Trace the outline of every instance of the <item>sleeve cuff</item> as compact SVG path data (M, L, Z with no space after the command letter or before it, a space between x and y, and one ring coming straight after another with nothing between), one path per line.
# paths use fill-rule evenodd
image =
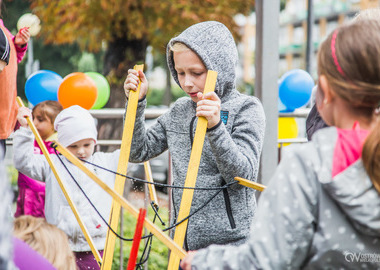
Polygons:
M146 94L144 97L138 100L138 102L141 102L145 100L146 98ZM126 99L128 100L130 98L127 97Z
M213 127L209 129L207 129L207 132L212 131L216 129L222 124L222 120L221 120L217 123L219 124L217 124Z

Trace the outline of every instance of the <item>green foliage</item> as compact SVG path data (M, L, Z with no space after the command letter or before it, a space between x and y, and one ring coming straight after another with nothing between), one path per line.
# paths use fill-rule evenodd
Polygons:
M81 72L89 72L91 71L96 72L96 60L94 54L85 52L84 51L81 57L78 62L78 71Z
M152 246L148 261L148 270L157 270L166 269L168 264L168 248L159 240L155 236L153 239ZM132 215L128 213L124 213L124 228L123 232L125 238L133 238L135 230L136 224L136 219ZM117 240L114 255L112 269L116 270L120 269L120 241ZM132 242L124 242L123 247L123 269L125 269L128 263L129 256L132 246ZM159 212L160 216L167 225L168 223L168 214L167 209L160 209ZM143 251L145 242L141 239L138 257L136 262L139 262L141 255ZM148 211L148 216L150 220L153 220L154 212L150 207ZM162 229L159 222L154 223Z
M11 185L13 188L17 188L18 172L15 168L14 166L6 166L7 175L9 180L10 180Z
M150 89L147 94L147 106L159 106L164 104L163 99L163 98L165 94L165 90L163 89ZM176 86L171 89L172 98L172 102L174 102L179 98L185 96L186 96L186 94L182 89L177 86Z
M150 89L147 94L147 106L158 106L163 104L163 98L165 91L166 90L160 89Z
M186 96L186 93L177 85L176 85L172 87L172 98L173 96L172 100L174 101L181 97Z

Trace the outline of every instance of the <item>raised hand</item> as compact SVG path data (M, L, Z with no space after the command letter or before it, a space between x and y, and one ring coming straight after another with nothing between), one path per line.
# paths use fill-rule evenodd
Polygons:
M26 117L30 117L31 121L32 119L32 114L30 109L26 107L20 107L18 110L17 119L21 126L24 127L28 127L28 123L27 122Z
M143 71L137 71L133 69L129 69L128 71L128 75L124 83L124 88L125 94L128 99L129 95L129 91L136 91L138 87L139 82L139 78L141 80L141 84L139 96L139 100L146 96L148 88L148 82Z
M25 46L28 42L30 38L30 36L29 27L25 27L21 29L20 29L18 33L16 35L14 40L15 44L21 47Z

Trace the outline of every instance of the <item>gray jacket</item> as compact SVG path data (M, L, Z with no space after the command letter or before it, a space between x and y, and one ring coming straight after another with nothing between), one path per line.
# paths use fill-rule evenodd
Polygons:
M197 252L193 260L193 269L338 269L380 269L380 195L374 188L363 167L360 159L345 170L332 178L332 159L337 135L336 128L332 127L320 130L313 137L312 142L302 145L288 147L286 153L269 184L268 188L261 195L250 238L246 244L236 247L211 246L207 249Z
M237 53L234 41L229 31L224 25L217 22L204 22L191 27L170 42L178 40L188 45L201 57L207 68L218 72L216 92L222 101L221 108L221 117L223 121L215 128L207 132L203 149L196 185L198 187L220 187L227 183L234 181L234 176L239 176L255 181L257 176L265 126L265 120L262 106L257 98L240 94L235 87L235 65L237 61ZM167 113L158 118L157 123L146 131L144 124L144 109L146 104L145 100L139 102L130 158L130 162L141 162L151 159L168 149L171 155L173 166L174 185L183 186L188 168L193 139L197 122L195 115L196 104L189 97L178 99ZM250 224L256 208L254 192L250 189L236 184L227 190L221 192L205 207L189 220L186 240L188 249L199 249L214 243L222 244L234 242L243 242L248 235ZM216 191L203 191L197 190L194 194L191 213L197 209L213 195ZM176 217L177 216L182 195L182 189L173 189L173 198ZM172 56L168 52L168 64L174 78L178 82L177 75L173 67Z

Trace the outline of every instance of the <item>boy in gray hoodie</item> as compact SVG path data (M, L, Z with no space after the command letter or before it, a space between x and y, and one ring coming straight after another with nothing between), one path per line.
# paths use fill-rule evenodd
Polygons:
M168 149L172 157L174 178L173 185L184 185L198 116L203 116L209 121L198 173L196 187L220 187L234 181L234 177L239 176L255 181L258 173L259 160L262 148L265 126L265 118L262 106L257 98L239 93L236 89L236 75L235 70L238 60L237 50L233 37L225 25L214 20L193 25L169 42L167 48L167 59L169 68L175 81L189 96L178 99L168 112L158 118L157 123L145 131L144 122L144 110L146 106L145 96L149 85L143 72L129 70L124 86L127 97L130 90L136 90L140 77L141 87L130 157L130 162L143 162L156 156ZM206 247L212 244L245 243L256 207L254 190L238 185L233 185L221 192L189 220L184 248L192 250ZM214 195L215 191L205 190L195 190L191 212L197 209ZM215 92L202 95L208 69L218 72ZM182 189L173 189L173 200L175 216L177 217L182 196Z

